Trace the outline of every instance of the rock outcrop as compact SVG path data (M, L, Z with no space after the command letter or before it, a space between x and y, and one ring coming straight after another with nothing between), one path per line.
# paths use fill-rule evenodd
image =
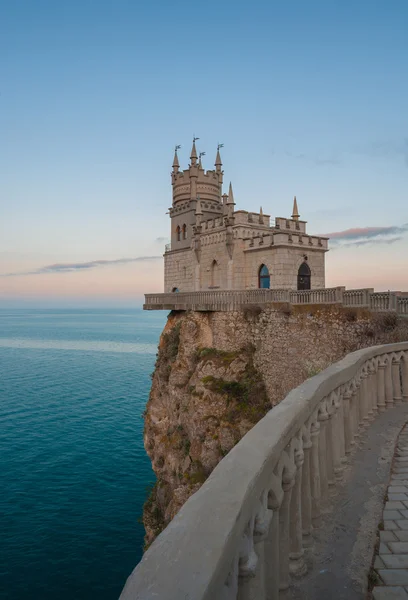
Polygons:
M230 312L187 312L171 313L161 336L150 396L145 413L144 443L158 479L144 507L143 519L146 531L145 543L147 547L170 521L184 503L202 484L217 464L251 427L292 389L347 353L362 347L408 339L408 320L398 320L396 315L375 315L362 311L329 306L274 306L266 308L251 306L242 311Z

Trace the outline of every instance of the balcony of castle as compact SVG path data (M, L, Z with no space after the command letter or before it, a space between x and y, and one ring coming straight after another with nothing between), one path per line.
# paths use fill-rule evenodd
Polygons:
M322 305L337 304L341 306L352 308L364 308L373 312L393 312L403 316L408 316L408 293L399 291L381 292L376 292L371 288L348 290L343 286L330 288L308 290L266 289L230 290L204 290L193 292L180 292L145 294L144 310L165 310L226 311L240 310L246 306L255 305L260 307L276 303L285 303L289 305Z
M408 584L408 434L404 429L408 416L408 341L366 348L352 353L304 382L273 408L242 438L218 464L198 491L191 496L146 552L125 585L119 600L152 599L173 600L283 600L288 598L318 600L351 600L405 598ZM366 290L353 290L354 300L367 295ZM384 294L376 298L380 304L385 298Z

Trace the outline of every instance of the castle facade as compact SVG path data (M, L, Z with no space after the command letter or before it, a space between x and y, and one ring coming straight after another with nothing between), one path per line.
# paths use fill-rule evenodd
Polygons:
M171 222L171 243L165 248L164 292L183 292L220 289L237 290L261 288L305 290L325 287L325 254L328 250L328 238L306 234L306 222L300 219L295 196L291 218L277 217L272 225L270 215L263 213L262 209L257 213L236 209L231 183L228 194L223 193L223 173L219 146L217 150L214 170L204 170L197 154L194 138L188 170L180 171L176 148L171 176L173 193L172 206L169 210Z

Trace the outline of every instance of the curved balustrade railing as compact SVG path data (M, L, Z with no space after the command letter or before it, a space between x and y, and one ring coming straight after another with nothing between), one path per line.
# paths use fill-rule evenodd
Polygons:
M408 342L379 346L354 352L295 389L254 426L218 465L197 493L191 497L146 553L129 578L120 598L124 600L179 600L183 599L196 600L277 600L282 597L289 586L290 574L299 575L305 572L304 548L312 544L311 531L319 525L321 507L327 501L330 488L341 479L345 459L351 452L361 432L378 414L403 401L408 402Z
M286 303L297 304L342 304L349 307L364 307L373 311L395 311L401 314L408 314L408 296L403 295L399 292L374 292L372 288L347 290L343 287L328 288L307 290L269 289L237 290L207 290L188 292L146 294L144 308L148 310L160 309L191 310L205 310L222 311L237 310L248 304Z

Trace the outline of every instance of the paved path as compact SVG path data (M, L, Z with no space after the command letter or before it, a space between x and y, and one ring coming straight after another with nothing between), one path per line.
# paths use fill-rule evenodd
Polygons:
M390 481L387 491L386 502L384 507L382 521L380 525L380 543L374 566L384 585L373 588L373 600L408 600L408 427L404 427L398 439L396 451L393 463Z
M331 498L324 510L321 524L314 532L314 548L307 553L308 571L307 575L291 584L290 596L297 600L366 600L368 576L372 563L377 536L378 526L382 519L385 494L390 481L391 468L398 437L408 418L408 403L404 403L388 409L382 413L363 431L356 449L346 465L342 484L331 488ZM392 488L406 487L408 496L408 426L407 433L401 437L401 444L406 442L407 448L403 461L398 461L399 468L407 468L406 481L404 472L392 473ZM408 583L394 586L402 588L403 596L384 595L384 589L389 594L393 593L390 587L376 588L375 600L408 599L408 593L404 588L404 584L408 587ZM392 519L390 515L386 515L390 521L405 521L405 514L399 514L399 510L406 511L407 521L406 533L398 526L408 548L408 507L403 504L405 500L393 500L390 497L389 502L401 502L403 506L398 509L398 518ZM408 564L401 569L380 569L391 573L396 571L408 574ZM395 535L394 544L404 541ZM389 547L389 556L398 556L393 554ZM387 529L388 534L397 530ZM397 493L389 491L389 495ZM408 550L404 557L408 558ZM407 467L401 467L404 462Z

